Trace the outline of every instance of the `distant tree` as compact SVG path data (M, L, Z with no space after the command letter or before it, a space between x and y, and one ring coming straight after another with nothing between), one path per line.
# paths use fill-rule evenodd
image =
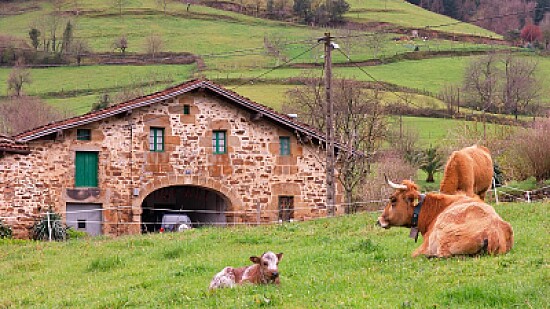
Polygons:
M328 6L328 10L330 17L330 21L333 23L338 23L343 21L343 15L348 11L350 7L348 3L344 0L327 0Z
M502 83L501 99L506 113L514 114L516 121L520 112L525 112L528 105L538 104L537 102L540 92L540 82L536 79L535 74L538 65L537 62L526 59L522 57L513 57L510 53L503 58L504 68L504 78L499 79L504 81Z
M384 47L386 43L386 41L384 38L384 34L383 32L375 31L370 35L366 37L366 44L373 54L373 58L378 58L378 56L380 52Z
M116 49L120 50L120 51L123 55L128 47L128 41L126 37L126 35L121 35L121 36L116 38L113 42L112 45L114 49Z
M539 26L531 24L527 24L521 31L520 35L523 40L527 42L532 43L536 41L540 41L542 37L542 33Z
M63 35L61 48L61 52L65 53L69 53L71 50L71 45L73 41L73 26L70 21L68 21L65 28Z
M520 35L520 31L516 29L514 29L507 31L504 35L504 39L509 42L515 45L519 42L521 37Z
M498 60L495 54L490 54L484 57L478 58L471 62L466 70L463 86L470 106L478 109L484 112L488 110L496 111L496 101L498 90L497 86L500 74L500 70L497 65Z
M88 44L86 40L82 39L76 39L71 46L71 51L74 55L77 61L77 65L80 66L81 62L83 56L91 52L92 51Z
M447 85L440 91L439 96L444 103L446 103L448 112L450 116L453 116L455 112L460 113L460 86L451 85Z
M426 149L422 152L420 157L419 164L420 169L427 173L426 183L435 183L434 176L436 172L440 171L443 166L443 160L442 156L439 152L438 149L430 145L430 147Z
M534 19L535 24L537 24L543 20L546 12L550 11L550 0L536 0L536 4L534 12L533 21Z
M302 22L306 24L309 24L312 20L311 0L294 0L293 9L293 11L296 15L300 17Z
M266 53L276 59L276 65L278 66L280 61L287 62L287 58L284 54L285 39L281 36L277 35L273 35L269 36L264 36L264 46Z
M109 94L107 93L103 93L99 95L96 102L92 104L91 111L95 111L103 109L109 107L111 103L111 99Z
M7 85L8 91L12 92L17 97L22 96L22 90L24 85L31 83L30 72L25 67L22 60L18 60L14 67L12 69L8 77L7 81Z
M152 34L145 38L145 47L148 54L152 56L153 59L155 59L157 54L162 51L164 45L163 40L161 36L156 34Z
M52 53L56 53L58 50L59 44L58 31L60 30L59 28L62 22L62 18L61 15L55 14L50 14L46 20L46 26L48 30L49 34L49 40L47 44Z
M37 49L40 44L40 36L41 32L37 29L36 28L32 28L29 32L29 37L31 41L31 43L35 50L37 50Z

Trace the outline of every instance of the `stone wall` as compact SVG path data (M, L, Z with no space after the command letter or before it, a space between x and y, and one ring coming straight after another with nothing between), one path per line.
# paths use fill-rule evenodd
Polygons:
M91 129L92 141L79 141L76 137L76 127L45 138L28 142L32 154L26 155L9 154L0 159L0 217L13 228L17 237L28 237L28 230L34 219L50 207L63 214L67 203L94 203L103 208L103 232L112 236L140 232L141 204L147 195L160 188L175 185L193 185L212 189L222 194L230 203L230 211L238 211L228 218L228 222L256 222L258 202L263 211L262 221L277 220L278 195L294 195L295 219L301 220L326 215L325 202L324 168L315 147L298 143L295 134L264 118L253 121L250 113L229 101L214 97L205 91L195 91L170 100L133 110L121 116L116 116L80 127ZM97 151L99 155L98 188L75 188L75 151ZM149 152L149 131L151 127L163 127L165 131L165 152ZM225 130L227 135L227 154L212 155L212 130ZM291 136L291 156L279 156L279 136ZM190 115L183 115L183 104L190 105ZM337 188L337 203L342 201L341 189Z

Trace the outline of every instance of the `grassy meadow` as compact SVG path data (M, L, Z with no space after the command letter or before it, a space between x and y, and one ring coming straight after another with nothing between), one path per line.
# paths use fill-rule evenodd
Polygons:
M500 38L501 36L485 29L466 23L461 23L451 18L428 11L402 0L347 0L351 8L346 17L354 21L362 23L377 22L382 22L409 28L421 28L438 26L435 29L446 32L470 34L480 36Z
M528 204L513 203L496 205L497 212L514 227L515 246L507 255L441 259L411 258L410 254L418 245L408 238L408 228L384 230L375 226L377 213L364 213L342 217L259 227L204 228L178 233L155 234L104 238L77 239L62 243L0 240L0 308L110 308L135 307L190 308L255 308L260 307L295 308L545 308L549 306L550 285L548 215L548 204ZM248 257L268 250L285 253L279 267L281 278L281 286L246 286L209 292L207 288L212 276L227 265L238 266L249 265Z

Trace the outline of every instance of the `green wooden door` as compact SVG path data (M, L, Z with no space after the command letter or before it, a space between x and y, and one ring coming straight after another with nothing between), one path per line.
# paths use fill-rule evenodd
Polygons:
M75 187L98 187L98 152L76 152L75 167Z

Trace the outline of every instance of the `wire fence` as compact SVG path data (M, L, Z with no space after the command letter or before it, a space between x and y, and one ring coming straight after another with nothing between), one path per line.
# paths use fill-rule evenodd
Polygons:
M108 225L120 227L138 226L142 233L163 231L163 222L162 217L167 214L174 214L186 216L190 227L217 226L217 227L248 226L283 224L290 222L312 220L323 218L335 218L366 211L379 211L388 203L386 198L348 203L341 203L333 205L318 205L307 207L295 207L272 209L267 209L259 204L255 209L251 208L239 210L193 209L183 209L152 207L138 207L142 218L138 221L120 219L132 214L136 208L132 206L100 207L86 209L57 211L48 210L35 213L20 213L13 215L0 215L0 220L7 222L36 222L42 219L47 220L50 241L51 239L51 226L58 221L69 227L77 228L80 220L85 220L85 224L95 225L101 227ZM504 185L497 186L493 183L493 188L487 193L487 200L497 204L505 202L517 202L530 203L540 201L548 201L550 197L550 185L532 190L526 190ZM91 218L89 214L102 214L97 218ZM61 215L61 219L56 219L51 215L55 214ZM209 217L211 219L201 220L200 217ZM148 218L144 217L144 213L148 213ZM333 206L334 212L328 211ZM104 216L104 214L111 214L111 216Z

